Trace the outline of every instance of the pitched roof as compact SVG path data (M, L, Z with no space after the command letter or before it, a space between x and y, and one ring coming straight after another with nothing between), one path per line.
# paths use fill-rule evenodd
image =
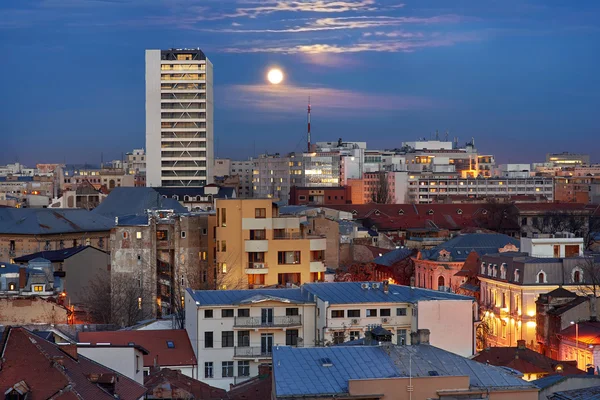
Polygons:
M584 374L584 372L578 369L576 366L564 361L555 360L545 356L528 348L510 347L492 347L482 351L472 359L482 363L488 363L492 365L508 367L515 369L523 373L531 374L532 373L543 373L550 374L555 373L557 365L562 365L564 374Z
M383 285L379 282L323 282L319 283L305 283L302 287L302 289L332 304L380 303L414 303L419 301L438 300L464 300L473 301L472 297L465 296L444 292L420 288L390 284L388 293L383 292ZM368 284L369 289L364 289L362 284ZM379 285L379 288L373 288L374 284Z
M584 211L589 210L590 212L593 211L588 208L586 204L578 203L518 203L514 206L521 212L563 212Z
M111 218L130 215L143 215L148 209L173 209L177 212L187 212L187 209L177 202L165 202L163 197L153 188L147 187L118 187L113 189L106 199L105 199L92 212L96 214Z
M227 391L214 387L184 375L180 371L164 368L159 371L144 378L144 386L148 389L146 395L152 395L155 389L166 389L170 390L181 389L191 394L194 399L215 400L228 399Z
M600 321L583 321L577 323L577 326L571 325L566 328L558 334L562 337L574 341L578 339L580 343L585 343L589 345L600 345Z
M547 296L555 298L577 298L578 296L577 294L566 289L562 287L553 290L547 293Z
M309 295L300 289L294 288L283 288L279 289L263 289L241 290L198 290L186 289L199 306L214 305L230 305L247 304L271 300L295 303L303 303L310 302Z
M509 244L519 247L520 245L519 241L507 235L496 233L474 233L470 234L462 234L458 235L444 243L437 246L430 250L421 251L423 259L433 260L437 260L440 255L440 251L444 250L451 253L452 261L465 261L470 253L474 251L480 256L487 254L495 254L499 252L499 249Z
M114 226L114 220L105 217L83 209L59 209L37 208L0 208L0 233L5 234L43 235L48 234L108 231Z
M185 195L192 197L198 196L205 197L205 187L157 187L153 189L158 192L161 196L165 196L171 198L177 195L179 200L183 201ZM213 195L213 198L234 198L235 192L235 188L231 187L220 187L217 185L212 185L212 187L219 187L217 194Z
M259 375L239 384L232 386L228 394L230 400L271 400L273 382L271 373L267 374Z
M9 328L3 350L2 374L0 374L0 393L4 393L9 388L21 381L25 381L32 393L34 399L44 399L49 398L62 390L66 392L59 399L115 399L110 394L88 379L89 374L105 374L118 377L115 386L115 392L122 400L136 400L143 396L146 389L131 379L80 355L75 359L71 357L65 347L54 344L22 328Z
M548 396L548 399L553 400L600 400L600 386L596 386L594 387L564 391L560 392L556 392Z
M45 251L34 253L16 258L13 260L16 262L26 262L31 261L37 258L42 258L51 262L62 262L67 259L89 248L96 250L103 253L108 254L104 251L91 246L77 246L79 247L74 247L51 251Z
M273 360L275 391L276 396L298 396L348 394L348 381L355 379L376 379L380 378L432 376L432 372L441 376L469 376L471 387L495 389L516 387L523 388L535 388L532 384L510 374L506 371L496 367L482 364L429 345L398 346L387 345L383 346L342 346L303 348L276 346L273 350Z
M372 262L376 264L390 267L399 262L408 258L414 254L414 250L406 248L394 249L396 250L389 251L382 255L374 259Z
M79 342L95 344L100 343L110 343L116 345L128 345L130 342L143 347L150 353L144 356L144 366L149 367L153 366L156 356L159 365L171 367L177 366L196 365L196 359L188 336L186 330L128 330L124 331L79 332ZM167 341L173 342L174 348L168 348Z

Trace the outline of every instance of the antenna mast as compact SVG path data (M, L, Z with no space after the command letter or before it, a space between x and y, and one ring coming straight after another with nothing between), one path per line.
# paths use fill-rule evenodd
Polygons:
M308 98L307 118L307 135L308 141L307 146L309 154L311 151L311 125L310 127L311 119L311 114L310 95Z

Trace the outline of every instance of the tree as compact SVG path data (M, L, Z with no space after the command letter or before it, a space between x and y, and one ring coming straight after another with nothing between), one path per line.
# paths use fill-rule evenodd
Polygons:
M389 204L393 202L392 195L389 185L387 172L381 170L378 174L378 180L374 189L372 193L371 199L373 203L382 204Z
M480 322L476 329L476 351L480 351L488 347L488 337L491 332L491 328L488 320L484 318L484 320Z
M553 234L559 232L567 232L575 234L578 237L585 237L589 232L589 218L587 215L579 213L562 211L558 210L559 211L552 211L533 218L531 226L540 233L549 234Z
M591 295L595 298L600 297L600 258L596 255L586 255L581 258L581 263L576 266L572 272L572 279L574 283L581 282L577 290L583 295Z
M335 282L358 282L371 281L376 280L376 265L372 263L355 263L347 267L341 267L337 269L334 279Z

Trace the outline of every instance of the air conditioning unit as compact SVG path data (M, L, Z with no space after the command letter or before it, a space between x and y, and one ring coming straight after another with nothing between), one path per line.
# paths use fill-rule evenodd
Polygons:
M253 264L254 268L260 269L265 268L265 264L263 263L255 263Z
M357 319L351 319L351 324L353 325L357 325L359 322L359 320Z
M388 323L389 322L389 318L382 318L382 323Z
M368 283L362 283L361 286L362 289L369 289L369 287L370 287Z
M372 286L373 289L378 289L380 287L380 283L373 283Z

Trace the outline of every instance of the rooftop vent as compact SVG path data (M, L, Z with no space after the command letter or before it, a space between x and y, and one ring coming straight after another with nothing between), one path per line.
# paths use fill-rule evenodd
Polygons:
M319 360L320 364L324 367L332 367L333 365L332 361L331 359L326 357L327 358L322 358Z
M433 371L428 371L428 375L431 376L439 376L439 375L438 371L432 370Z

